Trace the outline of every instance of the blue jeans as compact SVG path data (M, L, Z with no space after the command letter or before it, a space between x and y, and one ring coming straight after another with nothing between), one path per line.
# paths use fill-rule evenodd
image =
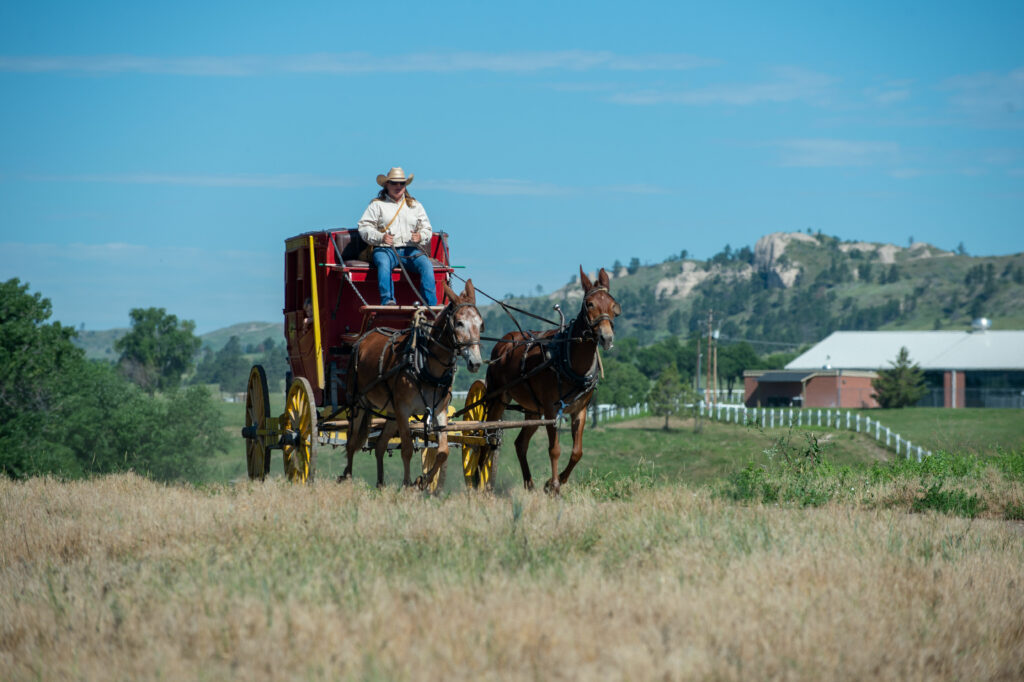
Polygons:
M418 247L414 246L396 247L393 252L390 247L379 247L374 250L372 256L374 265L377 269L378 286L382 305L395 304L392 277L392 270L399 265L395 252L400 256L403 264L410 275L417 274L420 280L420 291L427 304L432 306L437 304L433 267L429 259Z

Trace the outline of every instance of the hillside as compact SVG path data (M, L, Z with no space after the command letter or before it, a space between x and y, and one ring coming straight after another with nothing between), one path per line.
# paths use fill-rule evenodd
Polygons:
M237 324L200 335L204 349L207 347L216 352L224 347L232 336L238 336L242 349L251 345L255 346L260 344L269 337L275 345L283 342L283 321L276 322L247 322Z
M75 345L84 350L87 358L93 360L106 360L112 362L117 360L118 356L113 347L115 342L129 331L127 328L117 328L109 330L93 331L80 330L72 340Z
M276 344L283 343L283 322L247 322L237 324L200 335L202 346L215 352L223 348L232 336L238 336L242 348L259 345L269 337ZM102 331L80 331L73 341L76 345L84 350L87 358L114 361L119 357L113 347L115 342L129 331L126 327Z
M634 337L643 346L671 334L686 335L702 328L712 308L724 340L747 339L761 352L816 342L835 330L918 329L968 329L972 319L981 315L992 319L994 329L1024 329L1024 254L978 257L942 250L920 241L909 246L840 240L832 236L796 232L765 235L752 247L726 248L708 260L687 259L684 251L657 264L640 264L635 258L627 267L616 261L606 268L613 277L611 289L624 310L615 327L620 337ZM573 281L556 291L539 296L507 298L505 302L552 320L558 319L551 306L559 303L568 319L577 313L582 292L569 262L564 266ZM260 344L265 338L282 341L281 322L243 322L202 335L203 346L217 352L233 336L238 336L242 347ZM77 342L89 357L115 359L112 344L126 329L81 333ZM481 305L489 337L498 336L515 328L512 320L496 305ZM521 323L536 329L545 324L520 315Z
M635 259L627 268L618 261L607 270L614 277L610 288L624 310L616 325L617 333L645 345L670 334L685 334L702 329L711 309L724 339L749 339L764 352L774 344L798 345L816 342L835 330L918 329L968 329L973 318L983 316L992 319L994 329L1024 328L1024 253L1002 256L976 257L942 250L920 241L905 248L890 244L844 241L830 235L797 233L774 233L761 238L754 247L726 248L705 262L673 255L660 264L641 265ZM507 299L510 304L552 318L551 306L558 302L569 318L578 311L581 290L575 278L566 286L548 295ZM485 311L488 334L511 329L511 320L493 305Z

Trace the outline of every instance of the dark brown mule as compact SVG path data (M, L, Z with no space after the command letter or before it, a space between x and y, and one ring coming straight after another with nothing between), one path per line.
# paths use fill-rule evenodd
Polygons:
M557 472L560 449L555 425L547 426L552 477L545 484L545 490L557 494L582 456L582 441L587 409L598 379L597 344L606 350L612 347L614 339L614 317L621 313L620 306L610 294L608 274L601 268L595 285L580 268L580 279L584 293L580 312L567 329L542 332L510 332L494 347L486 377L487 390L486 417L488 421L500 420L508 404L513 400L524 409L526 419L553 419L564 414L571 417L573 444L570 459L562 473ZM538 426L523 427L515 442L516 450L526 488L532 490L534 486L527 459L528 445Z
M377 486L384 486L383 459L388 441L399 433L404 471L403 485L411 486L410 465L413 447L409 416L426 412L430 416L429 425L446 426L453 376L458 355L463 356L470 371L477 372L482 364L479 341L484 321L475 306L475 291L470 279L460 296L445 283L444 290L450 301L431 326L416 324L406 330L372 329L355 344L349 371L348 392L349 418L346 449L347 465L342 478L351 477L354 453L366 443L373 415L385 415L389 418L376 442ZM437 457L431 470L416 482L424 488L447 459L449 448L446 432L439 431Z

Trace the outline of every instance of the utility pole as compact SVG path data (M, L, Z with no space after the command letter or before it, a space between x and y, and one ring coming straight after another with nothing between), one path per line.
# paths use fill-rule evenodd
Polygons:
M719 391L719 380L717 360L718 358L718 330L714 330L712 335L714 343L713 354L713 364L714 362L712 377L713 375L713 401L715 406L717 406Z
M697 361L696 374L694 375L695 387L695 394L699 400L701 395L700 390L702 365L701 338L699 334L697 337ZM700 406L695 406L695 432L701 431L701 413Z
M707 324L707 346L709 358L707 365L707 376L705 384L705 403L710 406L711 402L711 397L709 393L712 385L712 369L714 354L712 343L713 310L709 310Z

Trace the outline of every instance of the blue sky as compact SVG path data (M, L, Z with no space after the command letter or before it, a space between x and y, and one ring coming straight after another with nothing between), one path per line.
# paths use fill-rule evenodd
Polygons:
M308 230L353 226L376 189L375 175L396 164L417 175L412 188L436 226L450 232L453 257L480 288L495 295L552 290L568 281L581 263L588 270L636 257L653 263L684 250L701 259L772 232L812 229L850 239L907 243L910 237L950 249L962 241L972 255L1024 252L1024 2L701 3L669 2L366 3L66 2L0 3L0 278L19 277L53 301L55 319L95 330L127 325L129 308L160 306L208 331L239 321L280 319L283 239Z

